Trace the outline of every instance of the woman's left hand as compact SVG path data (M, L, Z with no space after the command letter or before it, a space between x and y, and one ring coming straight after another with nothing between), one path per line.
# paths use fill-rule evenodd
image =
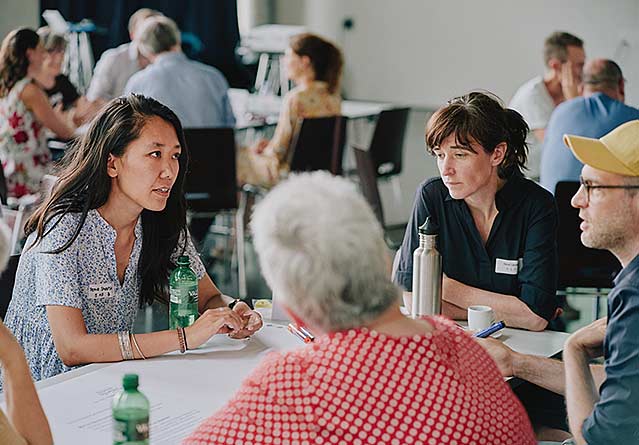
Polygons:
M230 333L229 336L232 338L239 339L248 337L252 335L262 327L263 323L261 315L257 312L253 310L244 302L239 302L233 307L233 311L237 313L245 322L244 328L239 331Z

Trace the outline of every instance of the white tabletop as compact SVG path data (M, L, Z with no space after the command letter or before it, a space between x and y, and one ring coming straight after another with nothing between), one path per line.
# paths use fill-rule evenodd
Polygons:
M265 125L272 125L276 124L281 108L282 98L278 96L249 94L248 90L230 88L228 93L232 108L236 118L236 128L239 129ZM342 102L342 115L350 119L357 119L377 116L383 110L394 108L395 105L388 103L362 101L346 100ZM246 116L259 116L258 120L250 120Z
M240 386L242 381L269 351L293 349L304 345L282 325L268 324L249 340L233 340L225 336L215 336L205 347L183 354L173 353L147 360L88 365L58 376L36 383L40 399L48 417L56 443L77 443L108 444L111 439L111 402L114 394L120 389L122 377L125 373L137 373L140 378L140 389L151 401L151 420L152 444L176 444L189 433L204 419L222 406ZM561 351L567 334L555 332L531 332L506 328L500 339L517 351L549 357Z

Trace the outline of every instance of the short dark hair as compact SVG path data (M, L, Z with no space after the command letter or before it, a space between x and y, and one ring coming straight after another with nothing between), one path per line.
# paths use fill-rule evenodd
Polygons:
M591 64L587 65L583 75L583 83L593 86L596 89L616 89L623 78L623 75L621 69L618 64L611 60L604 60L599 63Z
M563 62L567 62L567 46L573 46L583 48L584 41L570 33L558 31L547 37L544 43L544 61L547 65L551 58L556 58Z
M492 153L498 144L505 142L507 146L504 158L498 169L499 178L507 179L516 174L521 174L525 166L527 158L527 149L526 139L529 128L522 116L516 111L503 106L499 98L493 94L476 91L450 100L448 104L435 112L427 122L425 139L428 153L434 154L433 150L441 145L441 143L453 133L458 144L465 147L474 152L471 145L473 141L479 143L487 153Z
M144 21L138 31L136 38L138 44L141 49L143 54L146 52L155 55L168 51L175 46L181 44L180 31L175 22L170 18L163 16L154 16Z

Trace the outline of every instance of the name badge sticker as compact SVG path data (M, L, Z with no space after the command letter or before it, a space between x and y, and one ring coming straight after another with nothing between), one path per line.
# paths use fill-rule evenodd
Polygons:
M495 273L505 274L512 275L517 275L519 268L519 264L520 264L519 260L508 260L497 258L496 259Z
M114 287L112 283L101 283L99 284L93 284L89 285L88 292L88 299L109 298L113 298L115 295Z

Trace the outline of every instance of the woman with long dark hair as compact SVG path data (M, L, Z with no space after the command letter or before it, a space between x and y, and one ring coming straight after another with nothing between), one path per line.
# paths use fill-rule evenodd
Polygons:
M0 50L0 158L7 183L8 195L17 198L27 194L34 194L40 192L40 181L48 171L51 158L46 142L44 126L61 138L66 139L72 138L74 129L71 121L51 107L46 95L33 79L41 71L45 52L40 38L36 32L27 28L20 28L9 33L3 41Z
M28 221L25 230L28 236L18 269L12 300L5 321L25 350L33 376L37 380L54 375L81 364L157 356L170 351L196 348L217 333L229 333L236 339L250 335L261 327L261 318L245 304L222 295L206 273L189 237L186 225L186 206L183 190L188 159L188 154L180 122L172 111L155 100L141 96L133 95L112 100L92 122L88 130L65 157L63 169L50 197L40 206ZM198 291L200 316L192 326L182 329L134 335L130 333L139 306L151 303L155 298L168 303L168 277L179 255L187 255L199 280Z
M284 97L281 112L273 138L269 140L259 140L254 146L240 150L238 154L238 178L240 183L249 183L268 187L274 185L279 179L281 172L288 169L288 160L289 148L295 129L301 119L333 116L341 114L340 84L343 64L343 54L334 44L314 34L304 33L292 37L285 54L285 64L288 77L295 82L296 87Z

